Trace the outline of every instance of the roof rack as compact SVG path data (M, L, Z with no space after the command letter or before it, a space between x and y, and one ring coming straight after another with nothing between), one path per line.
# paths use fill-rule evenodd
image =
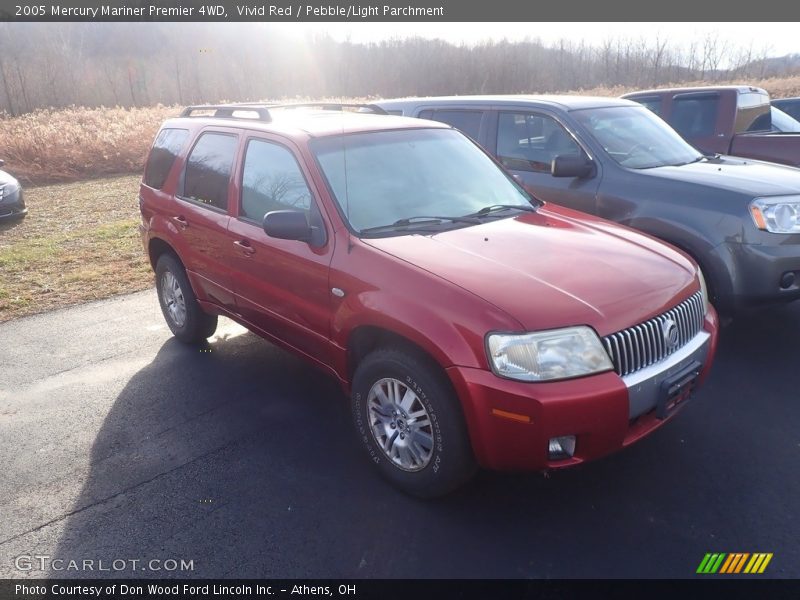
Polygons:
M179 116L184 117L203 116L192 114L196 112L203 112L214 111L213 118L244 119L253 119L268 122L272 121L271 109L318 108L322 110L337 111L343 111L347 108L356 108L372 114L387 115L386 111L377 105L364 103L342 103L320 102L279 104L271 103L248 103L196 105L186 107ZM256 117L240 114L238 115L234 113L255 113Z
M254 113L258 116L255 119L267 122L273 121L267 105L251 104L225 104L223 105L202 105L188 106L181 112L180 116L185 117L200 116L192 114L195 112L206 111L214 111L213 117L218 118L227 118L234 119L238 118L247 119L253 119L255 118L243 115L236 115L233 113Z
M289 109L304 108L319 108L323 110L338 111L343 111L347 108L353 108L366 109L373 114L387 115L388 113L383 109L375 104L363 103L346 103L324 102L310 102L308 103L273 104L269 105L272 108Z

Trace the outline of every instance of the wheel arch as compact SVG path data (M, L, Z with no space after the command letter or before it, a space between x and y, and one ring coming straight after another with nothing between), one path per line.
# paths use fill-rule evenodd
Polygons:
M735 267L728 256L719 252L721 245L714 245L715 240L708 240L700 230L695 229L684 223L673 222L663 219L639 218L623 224L639 230L673 246L687 255L699 266L706 280L709 290L709 294L715 307L724 311L729 310L733 305L734 288L731 275L735 271Z
M152 269L155 270L159 258L166 253L172 254L185 269L185 266L174 247L162 238L154 237L148 242L148 256Z
M347 381L351 381L358 364L371 352L380 348L392 347L404 350L436 367L444 374L446 366L417 342L402 334L382 326L364 324L358 326L351 331L347 339L346 354L347 361L346 368Z

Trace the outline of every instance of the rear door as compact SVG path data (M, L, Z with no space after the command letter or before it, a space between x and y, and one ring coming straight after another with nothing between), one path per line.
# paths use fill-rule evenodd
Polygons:
M236 132L217 128L211 128L201 131L190 151L177 189L176 200L172 207L171 223L175 230L176 245L195 291L201 299L235 310L230 264L233 255L228 238L229 210L231 191L231 175L238 151L238 136Z
M727 102L728 98L723 96L717 91L678 93L671 98L666 120L684 139L705 154L725 153L729 151L732 134L732 125L736 110L735 103Z
M233 282L239 314L277 341L282 342L325 364L330 364L330 345L331 293L328 280L333 247L331 229L317 201L318 194L296 148L281 138L255 133L244 141L244 155L237 177L237 217L231 220L229 244L234 256L231 267L236 274ZM264 214L276 210L294 210L304 212L310 224L320 231L319 241L312 243L271 238L262 229Z
M494 119L488 146L489 151L537 198L586 212L596 213L595 199L600 180L599 164L595 175L582 178L556 178L551 175L551 162L558 155L580 155L588 158L587 152L565 126L554 116L541 111L516 109L494 111Z

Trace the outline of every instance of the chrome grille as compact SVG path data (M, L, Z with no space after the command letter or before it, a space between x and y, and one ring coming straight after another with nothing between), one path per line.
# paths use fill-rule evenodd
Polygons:
M609 335L603 338L604 345L613 362L615 371L620 375L624 376L662 360L689 342L702 328L704 317L704 306L701 292L697 292L679 305L654 318L624 330ZM670 319L677 325L677 344L668 345L664 332L664 324Z

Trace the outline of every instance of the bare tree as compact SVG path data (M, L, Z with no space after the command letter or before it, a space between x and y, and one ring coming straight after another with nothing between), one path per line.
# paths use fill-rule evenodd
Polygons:
M654 38L608 36L595 47L580 39L562 39L548 46L539 39L483 41L472 46L416 37L393 38L367 44L337 40L324 33L299 38L273 23L248 23L223 27L202 23L108 23L100 27L85 23L0 23L0 110L14 115L39 108L72 104L140 106L155 103L196 103L205 101L344 96L350 97L486 93L556 92L600 86L652 86L704 78L753 78L794 71L798 61L791 57L782 62L772 59L769 45L732 48L716 33L704 34L681 46L660 34Z

